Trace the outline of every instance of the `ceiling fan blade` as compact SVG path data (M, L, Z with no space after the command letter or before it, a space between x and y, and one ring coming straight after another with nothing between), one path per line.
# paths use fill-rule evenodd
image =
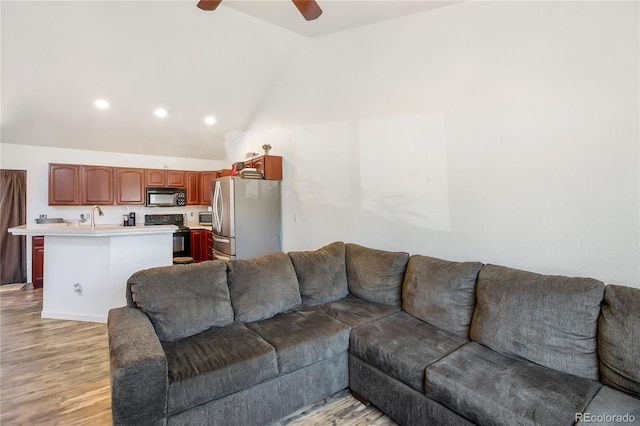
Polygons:
M208 10L206 11L215 10L218 6L222 0L201 0L197 3L197 7L203 10Z
M318 5L315 0L292 0L295 5L306 20L309 21L313 20L317 18L322 14L322 10Z

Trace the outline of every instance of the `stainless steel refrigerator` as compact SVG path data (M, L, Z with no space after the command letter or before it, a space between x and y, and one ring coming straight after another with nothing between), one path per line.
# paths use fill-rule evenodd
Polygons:
M273 252L281 251L281 207L280 180L245 179L238 177L224 177L216 180L212 190L213 236L213 254L214 258L226 260L250 258Z

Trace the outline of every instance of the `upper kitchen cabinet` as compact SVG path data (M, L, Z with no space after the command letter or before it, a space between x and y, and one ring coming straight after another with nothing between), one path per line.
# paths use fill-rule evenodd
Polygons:
M256 169L262 172L264 179L269 180L282 180L282 156L263 155L252 159L250 162L251 165L246 167L251 167Z
M151 187L185 187L185 172L183 171L159 169L146 169L146 186Z
M196 205L200 204L200 172L194 171L185 171L186 189L186 205Z
M166 170L162 169L145 169L146 181L146 186L151 187L162 187L166 186Z
M80 166L80 172L81 176L80 180L81 184L81 204L86 205L110 205L114 204L114 170L112 167L98 166Z
M145 205L145 169L125 168L116 168L115 171L116 193L116 204L123 205Z
M80 166L76 165L62 164L49 164L49 180L48 205L76 205L80 204Z
M210 171L206 172L200 172L200 205L211 205L212 197L213 182L218 178L220 172L214 171Z
M183 171L171 170L166 170L166 187L186 187L185 174L187 173Z

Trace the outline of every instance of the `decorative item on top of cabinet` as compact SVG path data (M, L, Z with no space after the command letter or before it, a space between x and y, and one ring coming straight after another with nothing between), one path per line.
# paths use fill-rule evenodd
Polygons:
M48 195L48 204L53 206L56 205L80 205L80 166L78 165L49 163L49 170Z
M32 282L34 288L43 288L44 264L44 236L33 236L32 239Z

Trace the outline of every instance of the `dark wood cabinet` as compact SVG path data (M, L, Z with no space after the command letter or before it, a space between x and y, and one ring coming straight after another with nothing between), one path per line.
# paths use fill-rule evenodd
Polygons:
M206 231L206 259L209 260L213 260L213 235L212 231Z
M49 179L48 204L54 206L95 205L145 205L145 187L171 187L186 188L186 205L211 205L213 184L217 178L231 175L233 169L224 169L217 171L188 171L156 169L128 168L101 166L49 163ZM245 167L253 167L263 172L264 178L270 180L282 180L282 157L265 155L245 161Z
M190 240L191 249L191 257L193 257L195 263L213 259L212 244L212 231L205 230L194 229L190 231L191 241Z
M186 202L187 205L196 205L200 204L200 172L192 171L185 172L186 194L187 199Z
M49 180L48 205L80 205L80 165L58 164L49 164Z
M114 204L114 170L112 167L96 166L81 166L81 183L82 193L81 204L86 205L110 205Z
M269 180L282 180L282 157L278 156L264 155L265 156L256 157L251 160L251 167L252 167L262 172L264 179Z
M218 178L218 171L209 171L205 172L200 172L200 205L211 205L212 197L213 182Z
M33 236L32 239L32 282L34 288L42 288L44 283L44 236Z
M146 169L146 186L151 187L185 187L185 172L176 170L154 169Z
M151 187L162 187L166 186L166 170L162 169L145 169L146 182L146 186Z
M123 168L115 168L115 175L116 197L116 204L121 205L144 205L146 201L145 198L145 169Z
M181 188L186 186L185 181L185 171L170 170L166 170L166 187L179 187Z

